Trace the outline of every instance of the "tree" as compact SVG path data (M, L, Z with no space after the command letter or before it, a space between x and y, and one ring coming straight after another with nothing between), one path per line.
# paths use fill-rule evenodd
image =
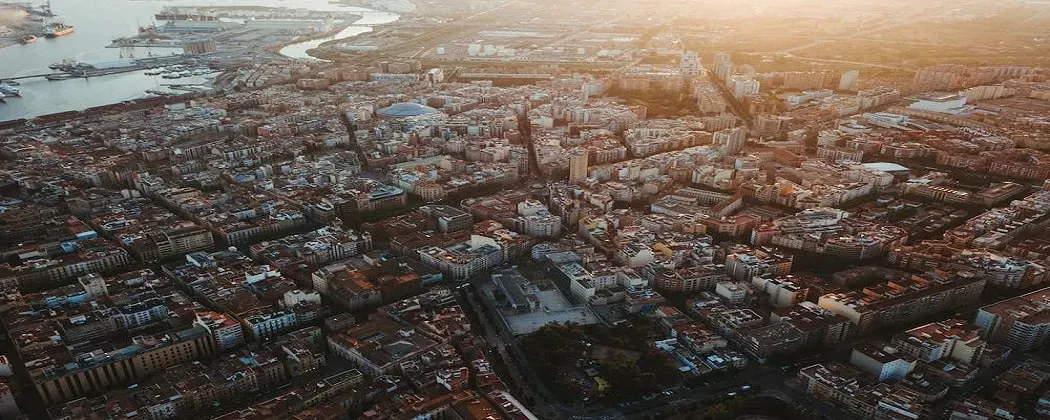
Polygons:
M710 407L706 410L704 418L710 420L727 420L733 418L733 414L727 405L723 403L719 403Z
M636 364L639 370L644 373L651 374L659 384L668 384L676 382L680 376L676 366L671 356L664 352L656 349L652 349L647 351L637 360Z

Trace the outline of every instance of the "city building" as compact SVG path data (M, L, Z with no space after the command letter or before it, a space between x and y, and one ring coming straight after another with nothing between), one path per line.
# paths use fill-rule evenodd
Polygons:
M733 156L743 150L746 140L746 131L740 126L735 128L718 131L713 134L713 144L720 147L721 154L724 156Z
M910 355L924 362L932 362L943 359L974 365L980 362L987 344L980 336L980 328L961 320L949 319L916 327L893 337L891 344L898 352Z
M1050 288L1044 288L1013 298L1008 299L984 306L979 309L975 317L974 323L981 328L981 336L990 341L1004 344L1018 351L1025 351L1043 346L1050 338Z
M856 291L827 294L820 297L818 304L823 308L847 318L855 325L859 334L877 327L912 321L939 312L952 309L977 302L986 282L983 278L964 273L948 276L932 276L928 277L899 273L893 279Z
M74 355L67 349L64 355L60 353L51 355L31 366L29 373L38 394L45 403L53 404L72 400L94 392L101 391L130 382L181 363L208 357L218 352L209 332L200 326L189 329L154 337L150 336L137 337L127 346L107 351L100 350ZM65 360L58 357L65 356Z
M778 252L769 248L755 248L735 251L725 256L725 271L732 278L738 281L750 281L754 276L769 275L778 277L790 274L793 258L791 254Z
M695 76L700 75L703 70L701 59L695 52L686 51L682 53L680 60L680 71L683 76Z
M878 381L897 380L902 379L916 368L916 359L906 354L899 354L886 349L881 349L869 343L864 343L853 348L850 358L850 363L875 376Z
M470 240L444 248L433 246L420 249L418 255L424 264L439 271L452 279L467 279L482 273L504 261L503 249L495 240L479 235L471 235Z
M806 393L816 399L838 406L850 414L861 418L882 419L918 419L927 408L920 395L904 386L887 384L869 380L854 368L836 363L810 365L799 370L798 379Z
M858 91L858 80L860 75L859 71L855 70L851 70L842 74L837 88L841 91Z
M569 160L569 182L575 184L582 182L583 180L587 178L588 170L588 158L587 154L581 151L578 151L571 154Z

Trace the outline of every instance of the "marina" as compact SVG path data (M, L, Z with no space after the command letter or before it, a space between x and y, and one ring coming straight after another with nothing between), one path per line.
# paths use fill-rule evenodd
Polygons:
M38 28L18 33L13 45L0 49L0 80L21 80L21 97L7 99L8 103L0 106L0 121L31 117L51 113L84 109L102 105L180 92L166 84L210 86L220 70L254 60L311 59L305 52L326 40L350 37L371 30L371 26L396 21L399 15L364 8L330 3L326 0L299 0L293 5L284 0L214 0L199 8L189 8L185 13L196 14L209 13L227 21L231 9L258 6L275 10L251 25L220 32L201 32L210 23L184 21L167 30L183 28L185 32L155 32L157 36L139 37L140 29L163 27L165 22L155 20L158 14L165 18L165 10L175 6L181 10L188 8L169 1L101 0L89 2L78 0L51 0L54 14L49 16L42 11L31 14L40 19ZM316 12L331 13L335 16L363 15L361 19L333 23L335 28L351 24L334 36L326 34L320 40L287 31L280 53L264 50L273 43L271 36L288 30L287 23L278 21L289 8L312 11L299 20L323 20L325 16ZM203 59L197 54L197 63L170 58L172 53L181 53L184 40L214 39L221 44L217 51ZM76 62L94 64L117 62L130 59L146 60L157 58L174 60L167 64L136 67L129 64L98 67L94 70L70 73L59 69L56 64ZM61 20L74 28L74 32L50 39L44 34L46 26ZM166 69L169 65L193 63L194 69ZM132 38L136 45L128 46L112 42L121 38ZM37 39L27 45L19 41L29 34ZM209 72L203 72L206 63L213 65ZM205 44L202 52L211 54Z
M154 57L139 59L130 59L93 63L66 61L49 65L48 68L57 72L14 76L10 77L0 77L0 80L9 81L37 78L43 78L50 81L57 81L78 78L87 78L146 70L146 75L169 75L176 74L180 77L209 74L215 72L200 64L196 57L178 56L170 56L166 57Z

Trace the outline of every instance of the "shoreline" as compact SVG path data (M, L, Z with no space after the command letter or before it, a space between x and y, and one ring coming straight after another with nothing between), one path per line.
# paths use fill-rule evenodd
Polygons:
M414 15L419 13L420 7L420 3L413 0L403 0L414 7L412 10L400 10L394 7L389 7L385 4L365 4L366 2L359 0L337 0L332 2L334 3L346 6L360 7L391 13L395 13L404 16Z
M8 14L6 21L2 26L6 29L0 37L0 49L16 45L22 44L22 38L27 35L35 35L41 37L44 29L43 20L39 12L26 4L0 1L0 11Z
M335 62L343 54L334 46L340 43L353 39L365 34L373 32L382 27L398 22L400 19L408 14L389 11L385 11L388 13L394 13L399 15L398 19L391 22L363 25L371 28L371 30L343 38L334 39L323 42L315 47L305 51L305 54L316 60ZM339 4L348 4L346 0L342 0Z
M321 55L327 52L330 54L339 54L331 50L337 49L334 46L345 41L350 40L372 31L368 31L348 37L329 40L324 42L313 48L306 50L306 54L317 60L331 61L333 62L337 60L332 57ZM374 25L368 25L374 32L375 28L386 24L376 24Z
M332 29L323 33L312 36L298 38L283 42L278 43L265 49L266 51L293 60L297 58L287 57L280 53L280 50L288 46L311 41L337 35L344 30L352 26L357 22L364 18L364 14L354 14L352 18L342 20L339 25Z

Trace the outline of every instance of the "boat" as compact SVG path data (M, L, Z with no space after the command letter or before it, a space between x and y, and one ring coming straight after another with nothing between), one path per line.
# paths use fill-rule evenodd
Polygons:
M45 76L45 79L52 81L66 80L69 79L74 78L74 76L69 74L49 74Z
M6 96L20 96L20 91L18 88L5 83L0 83L0 93Z
M175 79L183 77L180 73L176 73L172 72L173 73L166 73L162 75L162 78L169 79Z
M182 13L174 9L167 8L154 15L154 19L158 21L195 21L200 22L204 21L209 22L219 20L215 16L198 13Z
M163 71L159 70L148 70L144 72L144 74L150 76L154 76L159 75L163 73Z
M37 38L35 35L26 35L28 36L23 37L21 41L23 45L24 44L28 44L36 42Z
M63 36L68 35L74 32L74 27L70 25L62 23L58 23L50 26L46 28L45 36L49 38L55 38Z

